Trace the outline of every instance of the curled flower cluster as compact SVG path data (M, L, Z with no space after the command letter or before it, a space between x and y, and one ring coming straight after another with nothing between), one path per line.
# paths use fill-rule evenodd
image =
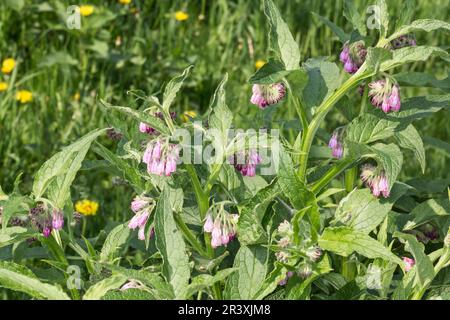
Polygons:
M255 176L256 172L256 166L261 163L262 160L259 154L255 150L251 149L249 150L239 152L229 159L230 163L234 166L236 170L240 172L243 176L247 176L251 177Z
M122 139L123 135L118 131L113 128L108 128L106 133L108 138L115 141L120 141Z
M156 135L160 133L158 131L147 124L143 122L140 122L139 127L139 131L143 133L152 134ZM162 113L163 112L157 112L153 114L155 115L153 116L163 119L164 117ZM174 112L170 112L170 117L173 119L175 119L176 115L176 113Z
M293 241L292 242L293 234L293 229L292 225L289 221L285 220L281 222L277 229L277 231L279 238L277 241L277 245L279 246L280 250L275 253L275 258L276 256L277 260L283 263L287 263L289 259L291 256L288 250L291 245L292 245Z
M395 49L399 49L405 47L416 46L417 44L415 37L411 34L406 34L408 35L403 35L391 41L390 44L391 48L395 50Z
M311 261L312 262L316 262L321 258L322 254L322 250L320 247L316 246L312 246L306 250L306 255Z
M283 99L286 93L285 87L283 83L276 83L268 85L263 85L257 84L253 85L252 90L253 93L250 102L255 105L262 109L266 108L266 107L277 103Z
M378 173L376 167L370 164L366 164L362 166L361 175L361 179L365 184L366 186L370 188L373 195L377 197L381 195L385 198L389 197L390 194L388 181L383 170Z
M388 79L382 79L373 82L368 85L370 89L368 94L372 105L380 109L384 112L387 113L391 111L399 111L401 106L400 89L398 85L393 83Z
M344 149L343 147L343 143L342 143L338 130L334 131L331 138L330 138L328 146L332 149L332 156L339 159L342 158Z
M206 233L211 233L211 246L214 248L224 245L225 246L232 240L236 237L237 229L237 224L239 216L236 214L231 214L225 211L221 205L214 220L211 213L208 214L205 220L203 228Z
M170 144L157 139L152 141L148 143L145 151L143 157L143 162L147 164L147 169L148 173L155 174L160 176L164 175L169 176L176 171L177 166L177 162L179 158L180 149L178 145Z
M348 42L344 45L343 49L340 54L340 60L344 65L344 70L348 73L352 74L358 71L358 70L364 62L366 58L367 52L363 41L359 41L354 43L350 44Z
M28 218L32 226L42 233L44 237L49 237L53 229L54 230L61 230L64 225L64 219L63 212L57 208L53 209L51 215L48 212L46 208L42 205L38 205L38 206L30 209L28 214Z
M287 271L286 274L285 278L279 281L278 284L278 285L282 286L286 285L288 281L294 274L295 273L291 271Z
M134 230L139 227L138 238L141 240L145 240L145 228L148 220L153 209L155 205L154 201L152 198L141 196L136 196L131 203L131 209L135 214L128 224L128 228Z
M405 271L409 271L413 268L415 264L415 260L407 257L404 257L402 258L405 265Z
M411 233L415 235L418 241L419 241L426 244L430 241L438 240L439 236L439 230L432 225L433 224L427 223L418 228L417 230L411 230Z

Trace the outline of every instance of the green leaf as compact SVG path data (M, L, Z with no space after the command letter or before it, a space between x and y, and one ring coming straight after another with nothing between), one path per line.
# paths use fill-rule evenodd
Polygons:
M433 75L427 73L421 72L405 72L394 75L394 77L398 82L402 86L427 87L434 87L448 92L450 88L450 80L448 74L446 79L439 80Z
M10 196L0 205L3 209L1 215L2 229L6 229L6 228L11 217L18 213L24 213L28 211L26 205L26 204L30 202L30 198L23 196Z
M361 35L365 36L366 34L366 28L365 21L364 17L359 14L352 0L345 0L344 3L344 16L353 26Z
M447 157L450 157L450 144L439 139L432 137L427 136L425 137L424 138L424 142L426 143L427 147L431 147L434 148L442 154Z
M392 59L393 55L392 56L392 51L382 48L373 47L369 47L367 50L366 62L367 68L368 70L372 71L373 74L375 74L379 71L382 62Z
M373 156L377 162L381 165L385 172L386 177L388 181L389 187L389 191L394 184L401 169L403 162L403 156L400 150L397 145L393 144L384 144L378 143L368 148L373 152Z
M115 273L120 274L125 277L129 280L136 280L149 287L152 289L151 291L155 298L160 300L163 299L174 299L174 294L171 285L164 281L160 275L156 273L143 269L135 270L137 269L127 269L119 266L111 265L103 265L107 268L111 270Z
M391 210L393 203L385 200L380 200L372 195L369 189L355 189L344 198L342 199L337 208L335 214L337 220L340 220L347 225L357 231L368 234L380 224L381 224Z
M121 224L117 226L113 229L111 231L108 235L105 241L101 250L100 257L100 262L106 263L110 263L114 262L121 250L127 243L131 232L126 223L125 224Z
M389 28L389 14L386 2L385 0L377 0L377 4L380 10L380 33L383 38L387 37L387 33Z
M16 11L19 12L22 10L25 4L25 1L23 0L6 0L5 2L7 6Z
M15 226L11 227L5 227L1 229L0 230L0 248L7 246L14 243L19 242L37 235L37 233L29 231L26 228Z
M271 84L279 82L286 76L291 72L286 70L284 64L278 60L270 59L267 63L256 72L249 80L249 84Z
M417 8L417 5L415 0L404 0L403 3L402 9L400 11L399 17L397 18L396 23L396 30L405 25L410 23L412 18L413 18L415 9Z
M392 121L388 119L382 118L370 113L364 113L356 118L347 126L345 140L351 141L359 143L366 144L372 143L379 140L384 140L394 135L395 130L398 130L398 128L401 124L401 122L397 120L396 121Z
M155 296L150 292L146 290L132 288L121 291L110 291L105 294L102 298L102 300L152 300L156 300Z
M395 133L394 136L397 141L398 145L403 148L408 149L414 152L415 157L419 163L421 167L423 174L425 171L426 163L424 145L421 136L412 124L411 124L403 130Z
M226 98L225 85L229 79L227 73L222 80L214 93L212 101L210 105L211 112L212 112L209 118L209 124L211 128L217 129L224 135L226 134L227 130L231 128L232 125L233 115L226 104Z
M114 275L110 277L102 280L91 286L86 292L83 297L83 300L100 300L108 291L112 290L117 289L125 283L126 279L123 275Z
M410 98L402 102L402 109L398 112L386 114L384 117L387 119L394 121L411 121L429 116L436 112L446 108L450 110L450 94L443 95L438 95L422 96Z
M182 74L172 79L167 85L164 92L163 98L163 102L162 106L165 111L169 111L169 109L182 85L189 73L193 66L189 66L184 70Z
M311 13L331 29L333 32L339 39L343 44L350 40L350 34L345 33L340 27L326 18L315 13L316 12L311 12Z
M156 246L161 254L163 259L162 273L173 288L176 299L183 299L187 288L190 277L189 259L186 252L186 247L181 234L176 225L173 215L172 209L170 204L168 191L164 189L160 196L155 212L155 228Z
M91 144L97 137L104 133L106 129L98 129L92 131L53 156L43 164L36 174L32 190L36 198L40 198L51 184L53 189L52 191L51 198L58 207L62 208L67 199L70 197L70 187Z
M299 69L300 57L300 50L286 23L282 18L277 8L272 0L264 0L264 11L270 26L270 33L269 40L270 46L277 54L282 62L284 63L286 70L292 70Z
M430 259L424 252L424 245L419 243L414 235L395 232L394 236L402 239L406 241L408 245L408 249L412 254L414 258L415 262L415 267L416 275L422 287L430 284L434 277L435 276L434 267Z
M439 29L443 29L450 32L450 23L443 21L432 19L420 19L412 22L411 24L400 27L394 34L389 37L389 40L393 40L403 35L416 31L424 31L428 32L433 31Z
M450 223L450 201L446 197L441 199L430 199L417 205L408 215L408 221L405 225L403 230L411 230L419 226L432 221L436 219L439 223L441 234L446 234L446 232Z
M51 67L55 65L77 65L79 64L78 60L74 59L69 53L62 51L57 51L59 52L55 52L45 55L44 59L39 63L39 67Z
M319 245L322 249L334 252L338 254L346 257L355 252L356 252L370 259L381 258L400 265L402 261L384 246L368 235L359 231L356 231L349 227L327 227L319 239Z
M402 65L408 63L420 61L425 61L429 59L432 55L436 54L445 60L450 60L450 55L444 50L438 47L426 46L416 46L414 47L406 47L398 49L393 51L393 57L381 63L380 71L386 71Z
M310 108L320 105L321 102L330 95L340 86L340 70L336 64L325 60L324 58L310 58L304 64L304 68L306 69L309 78L306 86L303 90L304 103Z
M207 274L202 274L197 276L193 278L191 282L187 288L187 291L185 295L188 298L192 296L196 293L204 290L212 286L217 283L225 280L233 273L238 269L235 268L229 268L218 271L214 276Z
M143 122L147 124L161 133L167 135L170 133L164 122L160 119L154 116L144 112L126 107L118 106L114 106L100 99L101 104L106 110L115 111L119 112L132 118L138 121Z
M122 159L99 143L97 143L94 147L93 151L110 163L112 165L117 168L118 171L123 174L123 178L131 183L131 184L135 189L137 193L142 193L145 189L145 184L140 174L138 169L134 166L129 164L126 160Z
M261 223L268 204L281 192L276 181L272 181L270 185L262 189L253 197L239 206L239 218L237 228L239 235L239 242L244 245L250 244L263 243L267 241L267 235Z
M66 293L59 287L41 282L30 270L23 266L14 263L0 260L0 286L11 290L23 292L33 297L41 299L58 300L70 300Z
M235 258L233 268L237 268L237 272L233 273L228 279L224 292L226 299L236 299L247 300L254 299L255 296L261 288L266 276L268 270L267 269L268 249L261 246L255 246L241 246Z

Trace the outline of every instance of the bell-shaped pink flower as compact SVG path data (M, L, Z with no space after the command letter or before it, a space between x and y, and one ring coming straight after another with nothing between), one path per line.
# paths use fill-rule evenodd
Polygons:
M250 102L255 105L262 109L266 108L266 107L277 103L283 99L286 93L284 84L280 83L274 83L276 84L265 85L255 84L252 88L252 96Z
M407 257L404 257L402 258L405 266L405 271L409 271L413 268L415 264L415 260Z
M208 214L205 221L203 228L205 232L210 233L212 232L214 227L214 223L212 218L210 214Z
M64 219L63 215L61 211L55 209L52 213L52 228L56 230L60 230L63 228L64 224Z

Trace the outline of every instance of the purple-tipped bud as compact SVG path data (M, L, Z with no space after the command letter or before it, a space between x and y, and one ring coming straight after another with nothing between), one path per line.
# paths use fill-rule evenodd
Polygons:
M334 149L338 144L338 136L337 132L334 132L331 137L329 141L329 145L328 143L329 148Z
M208 214L205 221L203 228L205 232L210 233L212 232L214 227L214 223L212 218L210 214Z
M340 54L340 61L345 64L349 58L349 48L348 46L344 46L344 47Z
M404 257L402 258L405 266L405 271L407 272L411 270L414 266L415 264L415 260L410 258Z
M354 67L355 69L353 62L351 60L347 60L344 65L344 70L348 73L353 73L354 71Z
M332 153L333 157L338 158L336 159L341 159L343 155L344 149L343 150L343 146L340 142L333 150L332 148Z
M306 252L306 256L313 262L315 262L319 260L322 255L322 251L319 246L315 246L308 248Z
M147 206L149 203L147 200L138 196L136 196L131 203L131 208L134 213L137 213Z
M399 111L401 107L401 102L399 90L399 86L398 85L394 85L392 89L391 93L389 97L389 104L392 111Z
M63 228L64 224L64 218L62 212L58 210L53 210L52 215L52 228L56 230L60 230Z
M385 198L389 197L390 193L389 190L389 186L388 181L384 174L382 174L379 179L378 186L379 189L384 198Z
M52 231L52 230L51 226L46 226L45 228L44 226L42 233L44 237L48 238L50 235Z

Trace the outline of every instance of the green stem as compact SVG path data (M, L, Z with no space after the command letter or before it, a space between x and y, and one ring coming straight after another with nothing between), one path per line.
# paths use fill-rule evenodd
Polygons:
M334 166L319 180L314 183L311 187L311 191L315 193L316 194L320 192L322 188L323 188L330 182L339 175L349 166L353 163L353 159L344 159L340 161Z
M323 102L318 109L316 114L310 123L307 131L303 138L302 144L302 148L300 156L300 162L298 172L299 177L302 181L306 181L306 173L308 157L311 146L316 133L321 124L325 117L332 108L336 102L340 100L346 93L349 90L357 84L361 80L370 76L370 73L365 73L365 63L363 66L336 91Z
M200 215L200 219L203 221L209 208L209 197L203 190L199 180L196 172L195 169L192 164L185 164L186 169L192 183L199 208Z
M353 167L345 172L345 188L347 192L348 193L352 191L354 187L356 181L357 171L357 167Z
M203 256L208 257L208 254L202 246L197 240L195 236L185 223L182 218L180 214L175 214L174 217L177 224L177 225L187 240L198 253Z

